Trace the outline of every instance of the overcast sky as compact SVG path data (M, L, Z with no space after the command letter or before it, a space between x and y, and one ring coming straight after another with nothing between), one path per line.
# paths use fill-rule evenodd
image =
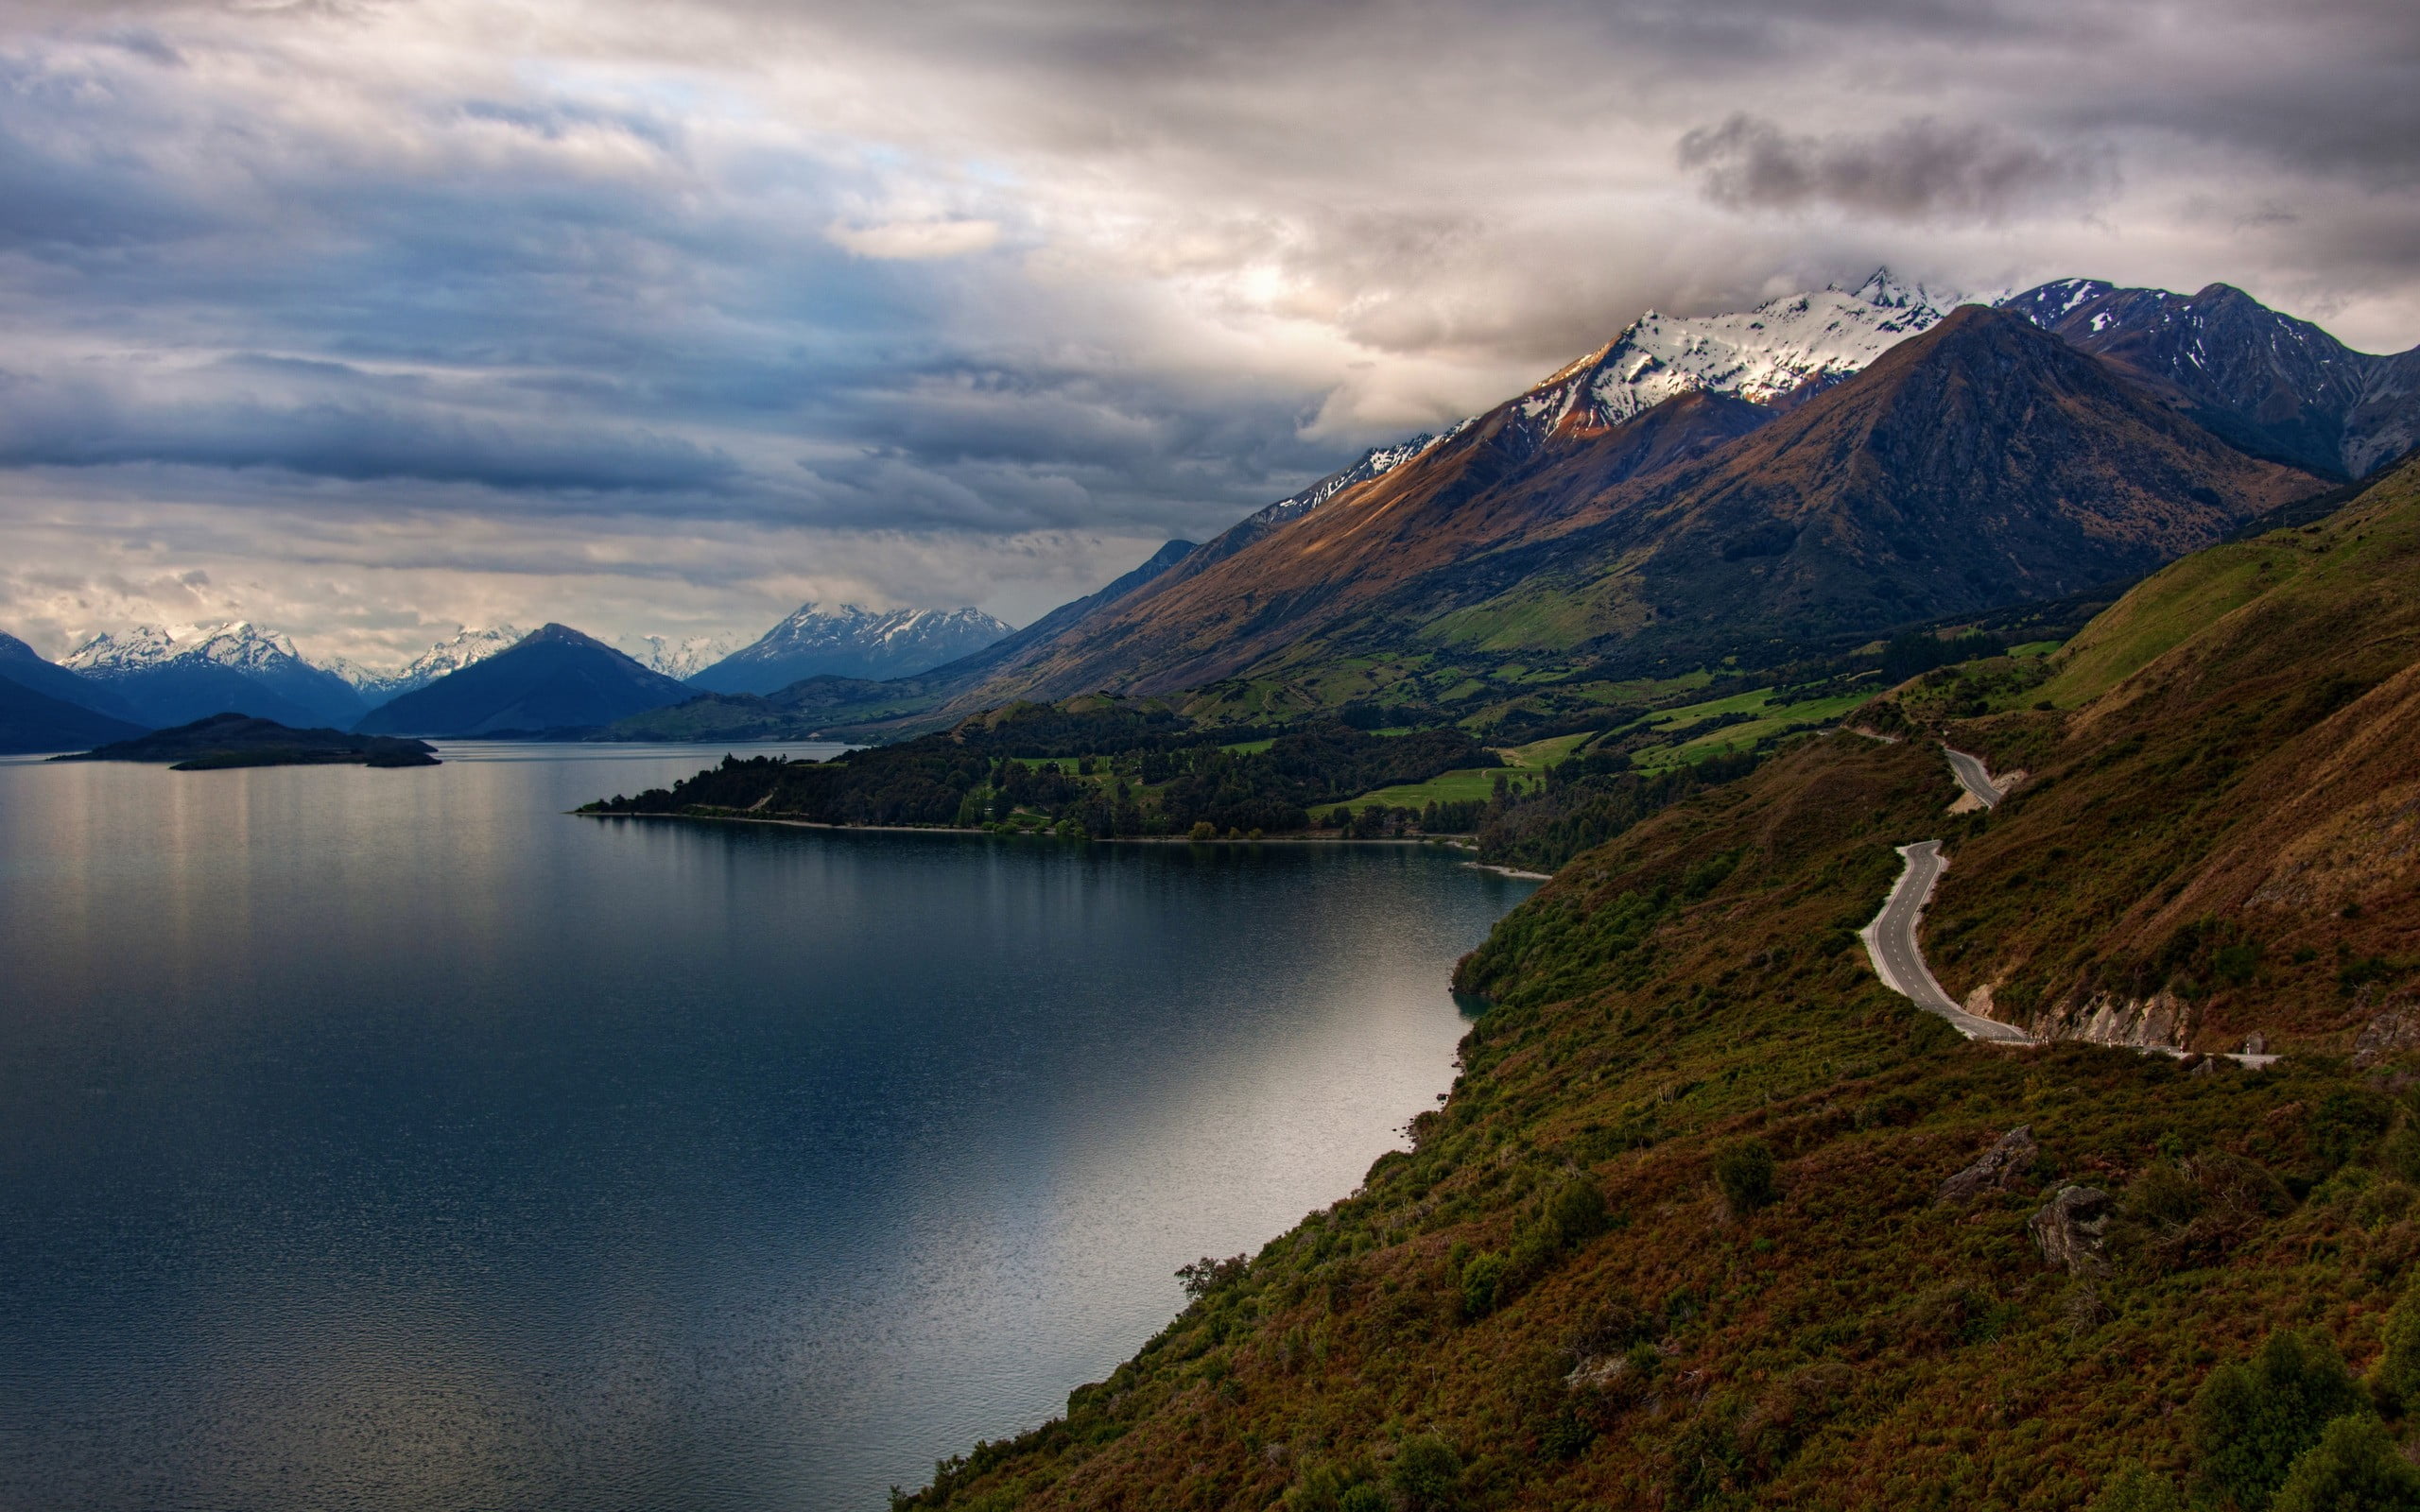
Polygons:
M248 617L291 631L306 652L391 662L464 623L566 621L603 635L755 633L804 598L984 607L1019 623L1125 569L1172 535L1199 539L1380 441L1481 409L1654 308L1695 314L1890 266L1940 287L1998 289L2072 274L2188 289L2223 279L2372 351L2420 343L2420 15L2410 0L1806 0L1421 4L1240 0L305 0L192 4L0 1L0 624L56 655L84 632L142 620Z

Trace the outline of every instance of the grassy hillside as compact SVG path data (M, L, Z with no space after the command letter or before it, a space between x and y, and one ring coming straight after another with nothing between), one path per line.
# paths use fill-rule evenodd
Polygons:
M1488 997L1449 1102L1411 1122L1412 1150L1381 1158L1359 1191L1249 1256L1190 1268L1191 1306L1109 1380L1073 1392L1063 1419L944 1465L914 1506L1219 1507L1356 1512L1467 1507L2079 1507L2128 1478L2132 1506L2420 1505L2391 1448L2420 1376L2419 1017L2404 1007L2414 814L2411 741L2414 479L2404 473L2296 542L2261 541L2152 580L2048 668L2012 660L1930 676L1875 712L1914 730L1927 719L2045 780L1993 814L1950 817L1956 789L1931 743L1836 733L1799 741L1744 779L1702 792L1570 863L1462 965L1459 986ZM1876 985L1854 938L1898 870L1893 845L1937 834L1954 856L1927 943L1954 988L2012 956L2109 981L2229 980L2199 1032L2233 1035L2256 991L2287 1057L2268 1072L2070 1041L2014 1051L1971 1045ZM2322 1494L2365 1466L2374 1486L2349 1502ZM2268 559L2272 588L2211 590ZM2005 1160L1945 1188L2005 1140Z
M2420 962L2420 466L2403 467L2325 522L2211 549L2157 575L2088 627L2031 689L2004 679L1980 716L1939 722L1953 740L2032 777L1995 820L1965 840L1930 916L1930 948L1945 986L1963 995L1989 990L1999 1016L2037 1021L2048 1029L2228 1047L2250 1036L2338 1048L2385 1006L2402 1003ZM1988 676L1979 667L1931 689L1931 713L1975 709L1961 688ZM1893 699L1926 723L1927 689Z

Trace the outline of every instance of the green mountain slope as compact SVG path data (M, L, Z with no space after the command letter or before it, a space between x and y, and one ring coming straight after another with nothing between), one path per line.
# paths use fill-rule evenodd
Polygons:
M1577 858L1463 963L1460 985L1494 1002L1470 1033L1450 1102L1411 1122L1412 1150L1381 1158L1360 1191L1245 1258L1190 1268L1185 1312L1105 1382L1075 1391L1064 1418L942 1466L916 1506L1337 1508L2080 1506L2139 1460L2138 1479L2217 1504L2266 1507L2290 1464L2309 1483L2360 1447L2408 1434L2402 1382L2420 1378L2419 1016L2411 1011L2410 759L2420 503L2407 469L2309 534L2227 546L2158 576L2100 617L2042 684L1988 664L1929 676L1866 712L1908 735L1893 744L1843 731L1813 739ZM1927 939L1954 988L2002 954L2057 950L2062 966L2128 971L2178 912L2281 909L2292 930L2250 954L2247 983L2282 959L2264 1022L2288 1054L2270 1071L2070 1041L2015 1050L1970 1044L1877 986L1854 939L1898 871L1895 844L1940 835L1953 859ZM1949 816L1958 788L1921 728L1936 718L2003 765L2036 763L2033 789L1980 816ZM2189 932L2175 972L2234 971L2243 936L2216 926Z

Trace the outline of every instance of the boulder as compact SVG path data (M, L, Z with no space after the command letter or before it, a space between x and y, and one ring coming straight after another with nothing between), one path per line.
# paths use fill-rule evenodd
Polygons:
M2066 1186L2027 1222L2027 1231L2047 1262L2073 1275L2089 1278L2106 1274L2107 1266L2100 1251L2110 1214L2110 1194L2098 1188L2073 1185Z
M2040 1150L2028 1126L2021 1125L2005 1134L1979 1159L1945 1180L1936 1192L1936 1204L1962 1204L1988 1191L2005 1191L2020 1185Z

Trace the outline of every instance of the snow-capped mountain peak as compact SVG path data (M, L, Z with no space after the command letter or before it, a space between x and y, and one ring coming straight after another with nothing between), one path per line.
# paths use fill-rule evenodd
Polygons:
M1879 268L1853 290L1831 287L1775 298L1743 312L1679 318L1650 309L1610 343L1556 371L1518 400L1521 416L1545 429L1608 427L1686 391L1708 390L1768 405L1811 385L1827 384L1861 369L1889 348L1937 324L1961 300L1897 280Z
M246 621L204 625L138 626L123 633L102 632L91 637L60 662L75 670L104 675L122 675L185 661L205 662L249 673L308 664L296 651L290 639L281 632L266 630Z
M691 677L693 684L717 692L769 693L803 677L823 674L873 679L914 675L979 650L1011 632L1011 626L973 607L874 611L854 604L827 606L811 600L785 618L756 641Z
M510 648L526 637L524 632L510 625L488 627L466 627L448 640L435 643L396 672L383 674L347 662L334 668L366 696L377 700L391 699Z
M621 648L648 668L666 676L683 680L723 659L738 646L735 638L724 634L676 638L652 634L628 640Z

